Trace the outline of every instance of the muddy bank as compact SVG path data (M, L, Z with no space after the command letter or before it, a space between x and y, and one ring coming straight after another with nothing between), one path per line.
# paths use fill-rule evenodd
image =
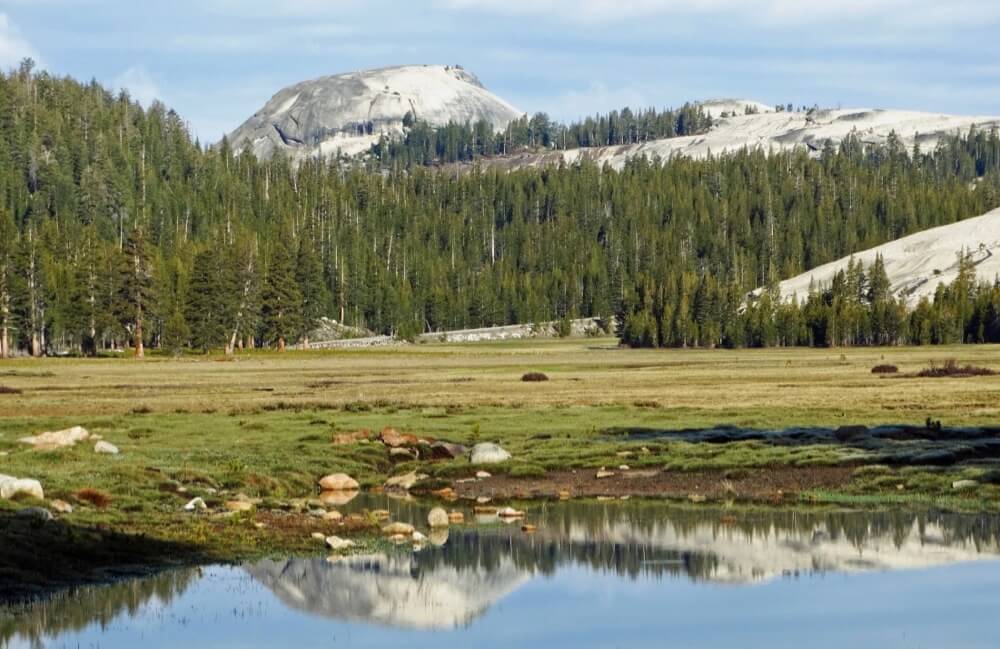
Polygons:
M506 476L495 476L478 481L457 483L454 488L459 498L558 498L561 492L567 492L573 497L619 497L626 496L668 498L731 499L775 502L795 498L799 493L815 489L834 490L845 487L851 480L854 467L775 467L718 471L675 472L656 470L612 470L613 476L598 478L595 470L582 470L553 472L541 478L513 478Z

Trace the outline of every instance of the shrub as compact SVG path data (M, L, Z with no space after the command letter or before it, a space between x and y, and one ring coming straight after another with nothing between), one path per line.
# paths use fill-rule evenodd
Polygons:
M923 369L916 376L923 378L960 377L983 376L992 376L997 373L989 368L976 366L969 364L962 366L954 359L949 359L943 365L939 365L932 363L930 367Z
M89 503L100 509L106 508L111 502L111 497L106 492L91 488L85 488L75 492L75 498L80 501Z
M544 382L549 380L549 377L545 374L541 372L528 372L523 375L521 379L524 382Z
M22 394L22 390L4 385L0 385L0 394Z
M871 373L876 374L895 374L899 371L897 366L889 364L880 364L872 368Z

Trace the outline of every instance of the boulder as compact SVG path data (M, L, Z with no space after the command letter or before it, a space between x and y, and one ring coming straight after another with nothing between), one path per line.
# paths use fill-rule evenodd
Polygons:
M350 491L359 489L359 483L345 473L335 473L323 477L319 481L319 485L323 491Z
M73 509L72 505L65 501L59 499L51 501L50 505L53 510L58 513L65 514L73 513Z
M414 526L406 523L399 522L395 522L382 527L382 533L388 536L403 535L411 537L415 529Z
M200 497L196 497L191 500L184 506L184 510L189 511L202 510L206 510L207 506L204 500Z
M379 440L388 447L393 447L416 446L419 442L418 438L412 435L402 433L393 428L384 428L379 435Z
M468 453L468 448L460 444L438 441L430 445L431 459L440 459L445 460L458 458Z
M429 512L427 517L428 523L431 528L439 528L448 527L450 521L448 513L443 508L435 507Z
M473 464L496 464L511 460L511 454L497 444L493 443L479 443L472 447L470 459Z
M456 511L448 512L448 520L449 524L464 524L464 513Z
M330 549L336 552L340 552L355 547L355 543L353 541L335 536L330 536L325 539L326 546Z
M116 446L106 441L101 440L96 443L94 449L96 453L101 454L117 455L120 451Z
M27 518L43 522L51 521L54 518L51 512L47 509L40 507L29 507L18 511L16 515L22 518Z
M44 492L42 486L39 481L32 479L20 479L10 476L0 475L0 499L10 499L20 495L30 496L39 500L44 500Z
M51 450L60 448L71 447L80 442L90 439L90 433L82 427L75 426L70 428L58 431L45 432L35 436L22 438L18 442L33 446L37 449L42 450Z
M855 441L864 438L870 434L870 430L865 425L846 425L838 428L834 431L834 435L837 440L843 442Z
M408 491L421 480L427 477L425 474L418 474L415 470L411 472L389 478L384 485L386 490L397 490Z

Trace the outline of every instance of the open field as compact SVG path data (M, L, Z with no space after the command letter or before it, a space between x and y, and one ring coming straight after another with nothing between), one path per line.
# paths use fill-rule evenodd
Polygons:
M1000 425L1000 376L918 378L907 376L946 358L1000 370L1000 347L816 350L619 351L611 339L577 339L322 352L252 353L227 361L207 355L177 359L20 359L0 364L0 384L13 390L0 395L0 474L40 479L48 498L73 503L75 512L60 517L62 539L100 541L113 531L147 535L185 555L221 559L271 552L315 548L310 531L331 532L331 523L297 514L318 494L317 478L331 472L346 471L367 487L380 486L387 477L415 469L430 475L424 490L453 486L461 496L492 496L497 499L548 496L566 488L576 496L629 495L790 504L817 503L882 504L979 510L1000 508L1000 480L984 478L997 458L977 452L911 462L921 452L970 448L966 440L853 440L843 443L822 435L795 440L732 440L694 441L675 431L729 426L753 430L898 424L921 426L929 419L948 427ZM512 453L514 460L491 468L493 479L458 483L476 472L467 459L393 462L382 443L331 444L334 434L386 428L464 444L495 440ZM35 451L16 441L23 436L81 425L121 448L120 456L95 455L92 443L55 451ZM222 503L242 495L258 500L255 513L231 515L220 513ZM31 529L3 522L0 532L21 541L30 557ZM76 495L84 487L98 490L110 497L106 507L96 507ZM594 470L627 463L635 479L623 472L605 481L595 480ZM181 508L193 496L203 496L214 514L190 514ZM869 372L874 365L897 364L902 376L882 378ZM545 372L550 380L538 384L520 381L528 371ZM969 490L953 490L953 481L972 478L982 483ZM0 513L32 503L0 501Z

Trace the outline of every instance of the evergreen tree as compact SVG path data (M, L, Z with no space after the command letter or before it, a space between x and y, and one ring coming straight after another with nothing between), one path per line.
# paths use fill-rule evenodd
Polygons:
M284 240L280 237L274 243L266 272L261 299L261 314L264 340L276 346L279 351L284 351L287 342L297 340L303 331L302 310L302 295L292 265L292 257Z

